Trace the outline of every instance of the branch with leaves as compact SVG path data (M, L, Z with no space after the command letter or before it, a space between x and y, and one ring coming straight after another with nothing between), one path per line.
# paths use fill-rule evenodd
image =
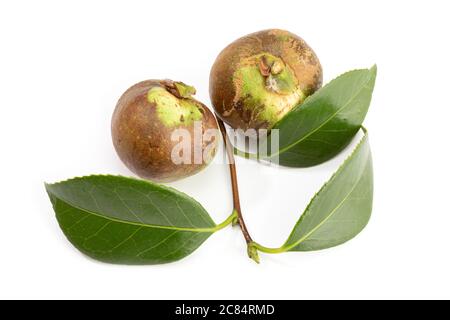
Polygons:
M204 208L194 199L174 189L152 182L119 176L99 175L77 178L54 184L46 184L46 189L52 203L60 227L70 242L84 254L101 261L119 264L157 264L173 262L188 256L213 234L235 222L239 224L247 243L249 256L259 262L258 252L273 254L286 252L319 250L339 245L355 237L368 223L372 211L373 189L373 175L372 160L367 131L362 125L370 104L376 76L376 67L369 69L352 71L337 78L308 98L284 117L275 127L280 133L280 149L261 156L269 160L274 157L278 157L280 165L292 167L306 167L319 164L334 157L346 147L362 127L365 135L352 153L330 179L313 198L299 219L285 243L280 248L268 248L254 241L249 233L241 210L233 149L223 124L219 121L230 163L230 170L234 209L231 215L220 224L216 224ZM270 135L265 143L270 147ZM236 153L246 155L237 149Z

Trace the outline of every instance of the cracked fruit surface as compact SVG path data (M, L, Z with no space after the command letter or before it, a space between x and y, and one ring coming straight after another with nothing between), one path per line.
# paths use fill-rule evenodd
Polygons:
M221 119L235 129L269 129L295 106L301 104L307 96L312 94L322 86L322 68L317 56L303 39L287 31L275 29L271 29L254 33L243 37L230 44L218 56L212 68L210 75L210 95L212 103L217 114Z
M134 85L125 92L119 100L113 115L111 127L114 146L120 158L128 168L140 177L160 182L171 182L192 175L202 170L214 157L217 150L218 139L216 135L212 134L218 130L216 119L210 110L204 105L192 97L196 89L183 83L169 80L147 80Z

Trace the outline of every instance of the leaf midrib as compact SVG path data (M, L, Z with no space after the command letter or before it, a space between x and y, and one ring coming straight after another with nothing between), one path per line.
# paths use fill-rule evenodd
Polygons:
M368 88L368 82L369 82L371 78L370 76L368 80L367 80L365 85L361 87L361 89L354 95L351 98L345 105L333 114L324 122L319 126L309 133L297 141L281 149L276 153L275 154L271 154L270 157L276 156L290 149L296 145L302 142L310 136L319 130L335 117L335 116L349 106L350 104L363 90Z
M209 228L192 228L180 227L170 226L154 225L150 224L140 223L124 220L119 219L106 216L100 214L72 204L72 203L66 200L62 200L62 199L53 194L57 200L62 202L69 206L97 217L119 223L127 224L144 228L152 228L170 230L179 231L192 232L213 233L217 230L217 226Z

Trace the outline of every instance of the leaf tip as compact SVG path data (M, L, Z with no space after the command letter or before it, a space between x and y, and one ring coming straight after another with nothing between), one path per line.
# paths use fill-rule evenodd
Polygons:
M378 71L378 67L377 64L374 64L370 69L369 71L376 76Z
M44 183L44 187L47 193L50 193L50 190L49 190L52 185L51 183L45 182Z

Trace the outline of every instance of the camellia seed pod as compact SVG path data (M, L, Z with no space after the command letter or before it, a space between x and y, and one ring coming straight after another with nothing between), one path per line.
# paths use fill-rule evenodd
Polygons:
M294 34L282 30L272 29L251 34L237 40L224 49L217 58L212 68L210 76L210 95L212 103L217 114L221 119L235 129L255 129L270 128L295 106L302 103L306 97L310 95L320 88L322 84L322 68L317 56L304 40Z
M217 150L218 139L217 134L218 129L215 117L207 107L192 97L196 92L194 88L183 83L169 80L149 80L137 84L128 89L119 100L112 118L112 137L115 148L119 156L129 169L143 178L161 182L168 182L180 179L195 174L204 168L213 158Z

